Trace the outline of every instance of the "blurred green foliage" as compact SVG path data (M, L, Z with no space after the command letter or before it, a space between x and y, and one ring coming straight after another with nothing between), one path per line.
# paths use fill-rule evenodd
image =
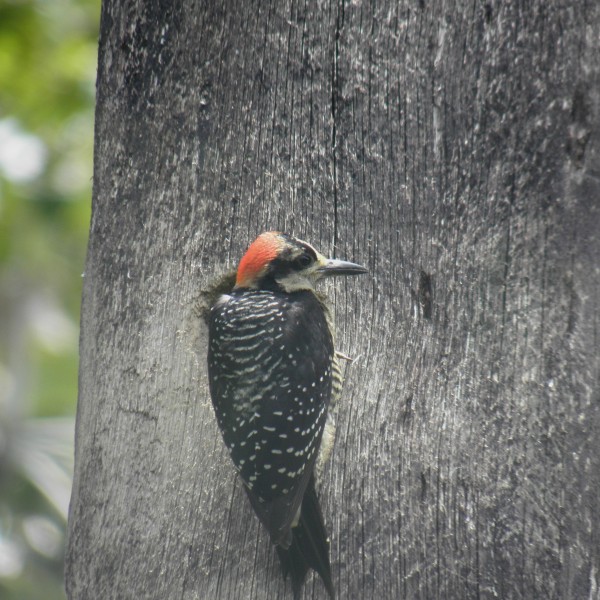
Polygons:
M77 400L78 336L79 308L91 203L94 96L100 0L0 0L0 598L26 600L64 598L62 575L66 513L72 466L73 417Z

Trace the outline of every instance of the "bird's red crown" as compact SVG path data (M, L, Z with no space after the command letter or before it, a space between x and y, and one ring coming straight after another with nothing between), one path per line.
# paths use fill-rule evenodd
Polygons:
M258 280L263 273L268 264L277 257L285 243L279 232L265 232L256 238L256 240L251 244L239 263L236 280L236 287L251 287L254 282Z

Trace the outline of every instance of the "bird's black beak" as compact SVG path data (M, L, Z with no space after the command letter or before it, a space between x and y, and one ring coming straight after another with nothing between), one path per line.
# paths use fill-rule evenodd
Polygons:
M317 270L324 276L353 275L363 274L368 272L366 268L357 264L351 262L333 259L327 259L326 263Z

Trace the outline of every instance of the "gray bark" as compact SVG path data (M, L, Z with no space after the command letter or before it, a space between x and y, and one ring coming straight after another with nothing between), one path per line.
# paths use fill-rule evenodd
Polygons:
M66 585L70 599L145 598L290 598L272 548L236 480L215 423L205 378L206 329L199 315L211 280L234 266L249 242L262 230L282 229L309 241L323 252L367 265L371 275L326 288L336 304L339 349L354 357L338 412L338 438L320 493L330 535L333 576L340 598L458 598L563 599L600 598L600 267L600 8L597 2L468 2L464 1L336 2L121 2L103 2L99 57L93 211L83 297L75 476L70 514ZM303 598L325 598L321 583L311 577Z

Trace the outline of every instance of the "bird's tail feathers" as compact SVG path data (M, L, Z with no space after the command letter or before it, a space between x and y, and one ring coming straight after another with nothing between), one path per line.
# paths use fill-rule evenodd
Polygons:
M315 488L314 477L311 475L302 503L299 520L296 526L292 528L293 538L290 547L286 549L280 546L276 547L281 565L285 576L290 575L294 597L299 598L303 582L310 567L319 574L331 599L335 599L335 592L332 581L329 554L329 542Z

